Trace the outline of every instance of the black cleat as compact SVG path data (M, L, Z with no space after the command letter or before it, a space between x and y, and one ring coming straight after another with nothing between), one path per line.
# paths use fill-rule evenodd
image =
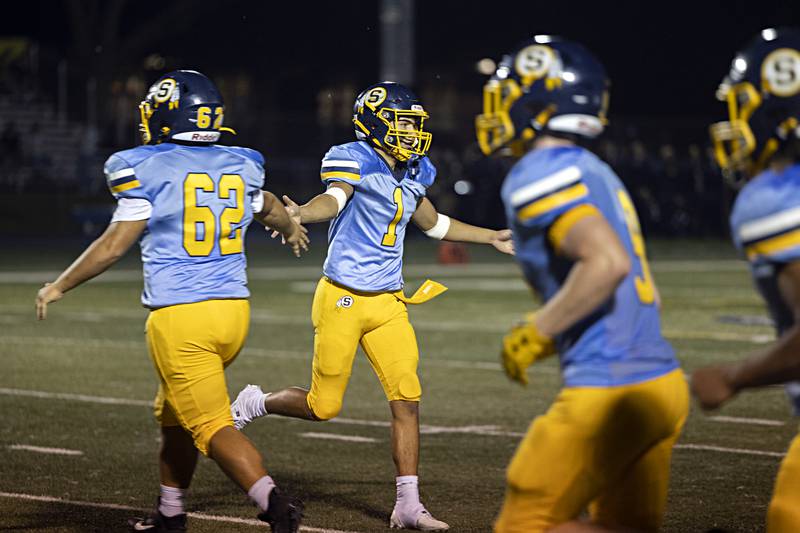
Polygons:
M304 505L298 498L282 494L277 488L273 488L269 497L269 505L267 511L259 514L257 518L270 524L272 533L294 533L298 532L303 513Z
M170 518L163 515L157 509L147 517L141 518L136 517L128 520L128 524L130 531L140 532L139 531L155 533L175 533L187 531L187 515L183 513Z

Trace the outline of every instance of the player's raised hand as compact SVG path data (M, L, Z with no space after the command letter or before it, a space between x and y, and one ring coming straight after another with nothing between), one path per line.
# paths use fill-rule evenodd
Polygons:
M715 409L719 407L728 400L735 395L736 391L729 381L727 368L724 366L709 366L693 371L691 378L691 391L703 409L708 410Z
M59 290L56 286L51 283L46 283L38 292L36 300L36 313L38 320L45 320L47 316L47 308L48 304L59 300L63 297L63 292Z
M490 243L499 251L513 256L515 253L511 230L506 229L495 232L495 236L491 239Z

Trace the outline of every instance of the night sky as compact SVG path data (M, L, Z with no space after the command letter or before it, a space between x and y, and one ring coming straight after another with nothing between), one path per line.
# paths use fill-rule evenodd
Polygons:
M417 79L432 83L456 83L479 93L485 78L474 71L475 62L482 57L498 58L525 38L538 33L554 33L583 42L604 62L612 80L612 114L631 116L711 116L720 114L723 107L714 100L714 90L726 71L735 52L763 27L800 25L800 7L796 1L727 1L659 2L647 1L543 2L416 0ZM154 34L147 47L185 68L197 68L213 76L217 72L251 72L273 80L285 93L286 105L301 108L320 85L349 79L362 87L378 78L379 39L378 0L363 1L311 2L236 1L220 2L196 2L198 21L188 29L166 30ZM0 34L28 36L56 50L68 50L72 39L62 3L39 0L15 5L16 17L2 17ZM157 18L169 2L151 4L129 1L124 12L123 34ZM119 68L140 68L134 63Z

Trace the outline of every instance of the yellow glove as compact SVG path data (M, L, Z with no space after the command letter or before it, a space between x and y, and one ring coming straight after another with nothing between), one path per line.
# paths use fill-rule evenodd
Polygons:
M555 346L552 339L539 332L534 324L535 313L527 313L524 321L512 327L510 331L504 336L502 353L501 357L506 375L512 380L517 381L524 385L528 384L527 369L533 362L547 357L555 353Z

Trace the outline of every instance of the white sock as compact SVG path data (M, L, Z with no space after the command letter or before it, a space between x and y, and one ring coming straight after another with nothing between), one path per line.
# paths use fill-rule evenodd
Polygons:
M166 486L162 484L160 487L160 497L158 510L163 516L168 517L176 516L185 512L184 507L184 500L188 490Z
M397 492L396 499L396 508L410 511L415 510L421 505L419 495L418 476L400 476L396 477L396 488Z
M269 504L269 497L271 492L276 485L271 477L267 475L261 478L254 483L248 491L248 495L253 502L263 511L267 511Z

